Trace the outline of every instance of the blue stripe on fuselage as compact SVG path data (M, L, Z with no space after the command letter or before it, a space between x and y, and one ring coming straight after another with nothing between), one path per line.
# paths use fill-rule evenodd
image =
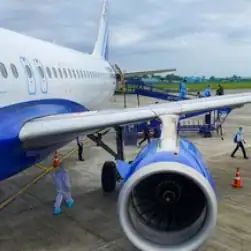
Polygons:
M49 147L45 147L38 149L34 149L31 151L23 149L19 137L19 133L25 122L35 118L57 114L89 111L86 107L71 101L62 99L48 99L44 100L39 100L15 104L10 106L1 108L0 113L1 122L0 125L0 181L12 176L37 163L48 156L48 155L63 145L53 145Z

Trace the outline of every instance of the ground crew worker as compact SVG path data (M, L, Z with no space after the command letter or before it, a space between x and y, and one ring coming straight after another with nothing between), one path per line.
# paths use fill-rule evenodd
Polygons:
M224 91L223 87L219 84L216 90L216 95L224 95Z
M144 124L143 133L143 139L138 143L138 147L141 147L141 144L147 140L148 143L150 143L150 122L148 122Z
M204 91L204 96L206 97L210 97L211 95L211 89L209 84L208 86Z
M62 162L58 164L60 165L55 167L55 171L52 174L53 179L56 186L56 199L54 205L54 215L59 215L61 212L61 205L64 199L64 201L65 201L68 208L69 208L73 207L74 201L71 196L71 189L69 175L64 165Z
M246 143L244 139L244 131L242 127L241 126L236 134L235 133L234 139L234 143L236 143L236 146L234 150L231 155L232 158L236 157L235 156L235 154L239 148L241 148L243 155L244 158L247 159L248 159L244 146L245 142Z
M161 134L161 124L160 124L156 126L155 125L154 132L154 138L160 138Z
M83 155L83 136L78 136L77 138L78 152L78 157L79 161L84 161L84 159L82 155Z
M185 78L180 84L179 90L180 88L180 94L179 95L180 99L185 99L186 95L186 84L187 82Z

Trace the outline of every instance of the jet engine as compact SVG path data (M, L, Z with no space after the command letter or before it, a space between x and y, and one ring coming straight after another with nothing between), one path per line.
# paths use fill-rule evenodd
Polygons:
M216 224L217 218L217 201L214 188L214 184L202 156L196 147L190 142L186 140L180 140L180 149L178 153L152 151L158 144L153 143L148 146L149 150L144 149L144 155L135 159L135 166L132 162L132 174L125 180L119 196L118 207L119 218L122 229L129 240L139 249L145 251L190 251L195 250L200 247L209 236Z

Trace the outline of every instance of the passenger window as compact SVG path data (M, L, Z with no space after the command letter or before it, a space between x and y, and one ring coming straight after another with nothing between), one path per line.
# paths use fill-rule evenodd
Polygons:
M14 64L10 64L10 67L12 71L14 77L17 78L18 78L19 75L16 67Z
M57 72L55 68L54 67L52 68L53 72L54 78L57 78Z
M78 70L76 70L77 76L79 79L80 77L80 75Z
M0 63L0 69L1 73L4 78L7 78L8 74L5 66L3 63Z
M68 78L68 76L67 72L65 68L63 68L63 70L65 78Z
M28 75L28 78L32 78L32 72L29 66L27 65L25 65L25 68Z
M73 74L73 77L76 78L76 74L74 69L72 70Z
M52 78L52 75L49 67L46 67L46 71L49 78Z
M38 68L39 73L41 77L41 78L45 78L45 75L43 69L42 70L41 66L36 67Z
M70 69L68 69L68 73L70 77L71 79L72 77L72 73Z
M63 78L63 76L62 72L60 68L58 68L58 71L61 78Z
M83 77L83 73L80 69L80 75L82 79Z

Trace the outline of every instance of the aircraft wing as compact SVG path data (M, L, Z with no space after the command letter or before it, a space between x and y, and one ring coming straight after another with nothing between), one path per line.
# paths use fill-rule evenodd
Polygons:
M20 139L26 147L35 147L48 144L53 144L62 142L62 139L71 141L77 136L84 133L90 133L96 130L121 125L131 124L146 120L152 119L165 114L173 114L180 115L200 111L206 111L226 107L238 108L247 103L251 103L251 93L242 94L235 94L205 98L181 101L133 108L96 111L74 113L55 115L34 119L25 123L20 132L19 137Z
M121 76L122 73L124 78L129 77L138 76L142 76L148 74L166 73L173 72L177 70L175 68L169 69L152 70L145 71L129 72L122 72L122 71L118 65L116 64L115 63L114 68Z
M123 73L125 78L127 77L140 76L151 74L166 73L174 72L177 70L175 69L163 69L159 70L150 70L146 71L130 72L125 72Z

